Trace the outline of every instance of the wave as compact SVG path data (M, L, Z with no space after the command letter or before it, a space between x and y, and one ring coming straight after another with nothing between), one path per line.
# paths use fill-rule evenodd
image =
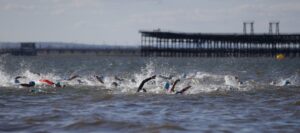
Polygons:
M247 91L260 88L266 86L287 86L285 85L297 86L299 85L298 76L293 76L289 78L285 79L280 79L271 83L259 83L251 80L249 81L240 81L238 77L233 75L217 75L209 73L203 72L198 72L196 73L182 74L174 75L169 79L161 78L168 76L162 75L144 85L147 91L151 93L158 94L165 93L164 86L166 82L174 83L176 79L181 79L181 80L176 87L177 91L187 86L192 86L192 88L185 93L190 94L194 94L210 92L219 91ZM27 70L19 74L27 78L19 80L23 83L27 83L34 80L37 84L34 88L53 88L53 86L50 86L43 83L39 82L40 79L48 79L54 82L59 82L63 85L74 88L78 87L83 88L95 88L100 89L111 90L115 93L135 93L139 85L143 79L150 77L150 75L160 75L153 71L149 70L144 73L134 73L132 78L128 78L124 77L110 76L103 77L103 83L99 82L94 75L82 75L74 80L68 81L64 78L56 75L53 73L40 74L34 73L29 70ZM10 75L4 72L0 71L0 78L2 79L0 82L0 87L9 87L13 88L22 89L22 87L15 83L14 78L19 75Z
M182 73L178 73L174 70L165 68L157 67L153 61L151 61L145 65L147 66L140 68L139 72L130 73L126 75L98 75L94 73L76 74L79 72L77 71L67 76L61 76L61 73L51 72L35 73L30 70L30 66L27 66L17 72L18 73L12 74L6 72L2 65L0 67L0 87L6 87L11 88L22 89L22 87L15 83L15 77L20 76L27 77L19 79L21 83L28 83L35 80L36 84L35 88L50 88L54 86L49 86L39 81L42 79L47 79L57 83L71 87L89 88L90 87L100 89L110 90L114 93L135 93L138 87L143 80L153 75L157 75L157 78L145 84L144 86L149 93L159 94L166 93L164 87L167 81L172 85L178 78L180 81L176 87L176 90L179 90L188 86L192 86L185 94L194 94L210 92L221 91L246 91L263 88L267 86L271 87L274 86L300 86L299 79L299 75L295 74L287 78L278 78L271 82L265 82L267 83L251 80L245 81L241 81L238 75L222 74L217 74L200 71L196 72ZM78 77L73 80L66 80L72 75L78 75ZM0 59L1 65L5 63L2 55ZM96 75L102 80L101 82L97 79ZM165 70L163 72L160 70ZM22 65L22 61L20 64Z

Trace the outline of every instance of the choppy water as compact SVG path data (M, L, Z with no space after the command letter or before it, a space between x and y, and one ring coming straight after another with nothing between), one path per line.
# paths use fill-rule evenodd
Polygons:
M52 56L30 57L16 57L8 55L1 55L0 78L0 132L252 132L300 132L300 63L298 58L281 60L281 61L270 58L159 58L124 57L81 56ZM176 89L191 85L192 87L183 95L168 95L163 89L164 84L167 80L159 77L145 85L148 93L135 93L142 80L153 75L174 76L170 81L181 79ZM40 85L33 88L44 92L30 93L31 88L23 88L14 83L14 76L27 76L21 82L37 81L41 79L49 79L55 82L61 81L67 88L55 88L50 86ZM62 80L73 74L81 75L78 79L68 82ZM104 84L97 81L92 75L102 75L104 79ZM115 76L123 80L117 80ZM288 81L291 84L285 85Z

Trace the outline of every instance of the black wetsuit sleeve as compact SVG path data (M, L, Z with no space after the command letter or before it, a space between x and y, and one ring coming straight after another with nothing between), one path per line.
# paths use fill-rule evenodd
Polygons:
M24 76L18 76L14 78L16 79L14 80L17 80L21 78L27 78Z
M14 78L16 79L14 80L16 80L20 78L22 78L22 76L18 76Z
M171 89L171 92L175 92L175 87L180 80L176 80Z
M176 94L182 94L186 91L191 88L191 86L187 86L189 87L186 87L181 90L176 92Z
M103 84L104 84L103 79L102 81L102 77L96 76L96 79Z
M77 75L73 76L66 80L70 81L74 79L79 77L80 76Z
M152 79L151 77L149 78L148 78L142 81L138 88L137 92L139 92L143 89L145 93L146 90L144 89L143 88L144 84Z
M33 87L35 85L27 84L20 84L21 86L26 87Z
M27 78L24 76L19 76L15 77L15 83L20 83L19 79L22 78Z

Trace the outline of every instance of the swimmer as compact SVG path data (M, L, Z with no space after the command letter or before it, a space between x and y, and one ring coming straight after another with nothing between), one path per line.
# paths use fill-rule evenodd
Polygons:
M237 76L227 75L225 77L224 75L225 84L231 86L238 86L243 85L243 81L242 83L240 80Z
M284 84L284 86L291 85L291 82L288 80L286 80Z
M124 79L122 79L116 76L114 76L115 80L120 81L124 81Z
M61 83L62 82L57 82L57 84L56 82L54 86L57 88L65 88L67 86Z
M24 83L20 84L19 85L23 87L34 87L35 86L35 82L34 81L30 81L28 84Z
M143 80L139 86L137 92L141 92L139 91L143 90L143 92L147 92L146 89L143 88L144 84L149 81L156 78L156 75L153 76Z
M47 85L50 85L51 86L55 84L54 82L47 79L42 79L38 81Z
M131 79L132 84L133 83L136 83L136 80L135 79Z
M181 79L177 79L174 83L171 89L168 90L168 94L169 93L182 94L187 91L187 90L191 88L191 86L188 86L179 91L175 91L175 87L180 80Z
M22 78L28 78L24 76L17 76L16 78L15 76L15 81L14 82L19 85L23 87L34 87L35 86L35 82L33 81L28 82L30 83L22 83L18 80Z
M174 83L172 87L169 91L170 92L175 92L175 87L180 80L181 79L177 79Z
M61 82L54 83L54 82L47 79L43 79L38 81L47 85L52 86L59 88L63 88L67 86L66 85L62 85Z
M167 81L164 86L164 89L168 90L166 91L170 90L170 83Z
M270 84L270 85L281 86L286 86L291 85L291 82L289 80L285 80L283 84L277 83L276 81L272 81Z
M84 82L81 80L76 78L80 78L80 76L78 75L74 75L72 76L71 76L67 79L65 80L70 81L77 79L77 81L79 84L83 84Z
M119 84L116 82L112 82L112 84L111 85L115 87L117 87Z
M238 83L240 85L244 84L242 83L244 82L241 82L239 78L236 76L234 76L234 78Z
M104 80L103 82L104 77L103 76L99 76L95 75L94 76L96 79L98 81L103 84L104 84Z
M78 79L77 81L79 84L83 84L84 82L82 80Z

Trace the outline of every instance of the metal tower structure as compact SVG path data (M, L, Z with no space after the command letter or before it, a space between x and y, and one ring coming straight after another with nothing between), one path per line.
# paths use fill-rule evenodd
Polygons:
M273 26L274 24L276 29L275 30L275 34L279 35L280 33L280 25L279 27L280 22L269 22L269 34L274 34L273 31Z
M249 21L251 22L244 22L243 25L243 33L246 34L247 34L247 26L250 25L250 34L254 34L254 21Z

